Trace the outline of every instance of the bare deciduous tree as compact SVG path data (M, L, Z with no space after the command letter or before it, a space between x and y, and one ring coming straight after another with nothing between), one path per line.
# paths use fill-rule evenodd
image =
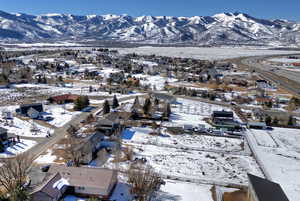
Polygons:
M27 174L33 160L32 159L28 154L21 154L16 157L16 158L12 159L8 159L4 160L1 167L0 168L0 185L2 185L8 193L13 194L16 190L17 189L21 189L26 182L27 178Z
M136 196L137 200L138 201L148 201L155 191L157 191L162 183L163 182L159 175L155 172L154 171L152 167L145 165L137 164L139 165L131 165L131 166L128 171L128 183L132 185L131 192L132 194Z
M78 147L78 142L70 133L68 136L67 148L66 150L69 156L73 163L73 166L78 167L80 166L81 157L82 155L81 151Z

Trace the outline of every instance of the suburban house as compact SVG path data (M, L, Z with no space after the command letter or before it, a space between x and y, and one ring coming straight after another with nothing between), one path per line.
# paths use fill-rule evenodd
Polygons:
M217 124L220 123L226 122L230 122L234 120L234 117L233 112L229 111L224 111L224 110L222 111L213 111L212 118L212 122Z
M257 88L264 89L269 87L269 85L267 81L265 80L257 80L256 83Z
M78 167L69 167L57 165L50 166L49 172L51 175L50 179L46 180L42 185L34 190L31 195L33 201L57 201L61 199L64 194L69 194L76 195L84 197L97 197L103 199L108 199L112 193L114 188L117 183L117 171L105 169L96 168Z
M234 115L232 111L227 111L221 110L223 111L213 111L213 113L211 117L212 123L215 127L219 129L223 129L232 131L241 128L240 124L234 120Z
M273 182L266 179L261 178L254 175L248 174L249 186L248 190L247 199L246 201L289 201L287 197L279 184Z
M94 158L95 152L96 154L100 146L100 142L103 140L104 136L104 134L100 132L97 132L93 134L84 139L84 140L80 142L76 148L76 152L77 150L81 155L80 160L80 164L89 164Z
M37 103L33 104L29 104L21 105L20 108L16 109L16 112L21 115L26 116L27 116L34 119L39 117L41 115L39 114L43 112L43 105L40 103Z
M118 124L114 121L110 120L106 118L101 118L103 119L98 120L96 125L95 127L97 131L105 133L105 135L111 135L115 130L118 126Z
M67 94L63 94L65 95L54 96L49 98L48 100L50 103L63 104L68 103L72 103L77 99L80 97L77 95Z

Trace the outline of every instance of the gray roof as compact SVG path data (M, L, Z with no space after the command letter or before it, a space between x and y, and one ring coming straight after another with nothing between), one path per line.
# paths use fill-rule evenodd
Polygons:
M258 201L289 201L287 197L283 191L280 185L269 180L258 177L254 175L248 174L249 181L258 199Z

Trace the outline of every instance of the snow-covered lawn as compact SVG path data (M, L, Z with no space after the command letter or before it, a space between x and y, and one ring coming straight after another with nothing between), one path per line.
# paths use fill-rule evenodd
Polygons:
M35 161L36 163L41 164L49 164L54 162L55 159L56 161L57 156L53 155L52 154L52 150L49 149L45 155L40 155Z
M161 186L160 190L157 194L155 198L150 201L213 201L212 196L212 194L210 190L212 186L210 185L205 185L189 183L174 181L170 180L166 180L166 184Z
M20 142L19 142L12 146L6 148L5 151L6 152L0 153L0 156L1 158L5 157L12 157L14 156L25 152L37 144L37 142L31 140L27 140L21 139Z
M66 109L70 109L73 108L73 104L68 104L64 106L62 105L47 105L45 108L45 112L49 114L48 115L54 118L54 119L48 122L50 124L57 127L61 127L65 125L65 124L69 122L76 116L82 113L80 112L71 112L68 110Z
M183 134L177 135L165 134L158 136L148 135L154 131L150 128L140 128L135 127L128 130L135 133L134 134L131 140L128 140L128 143L132 142L137 143L149 144L167 146L180 147L196 149L201 149L210 151L229 152L235 152L239 153L244 151L244 143L245 143L243 139L236 139L232 138L220 137L201 135Z
M290 201L300 201L300 129L273 128L275 129L272 131L259 131L262 132L268 132L279 146L278 148L269 147L263 146L258 145L258 144L254 137L255 130L250 130L247 134L252 146L257 154L258 159L262 164L267 174L271 180L280 184L287 195Z
M0 126L4 128L8 129L8 133L12 133L12 134L21 136L30 137L44 137L49 133L53 133L53 129L48 128L40 125L32 120L23 120L19 118L15 117L11 120L9 120L6 122L5 120L1 120L0 122Z

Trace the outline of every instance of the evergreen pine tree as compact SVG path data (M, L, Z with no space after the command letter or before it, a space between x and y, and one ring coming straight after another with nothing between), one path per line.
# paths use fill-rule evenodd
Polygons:
M112 108L114 109L118 107L119 107L119 103L117 98L116 95L114 95L113 100Z
M294 126L294 120L293 116L289 116L288 125L290 126Z
M265 122L267 126L271 125L272 121L272 118L269 116L267 116L265 120Z
M74 105L74 110L79 111L83 109L83 105L81 97L79 97L75 100Z
M108 101L106 99L103 105L103 114L106 114L110 112L110 106Z
M165 106L164 117L169 118L171 114L171 110L170 103L167 103Z
M275 125L278 125L279 121L277 117L275 117L273 121L274 126Z
M151 109L151 105L152 105L150 98L146 98L143 108L144 114L149 114Z

